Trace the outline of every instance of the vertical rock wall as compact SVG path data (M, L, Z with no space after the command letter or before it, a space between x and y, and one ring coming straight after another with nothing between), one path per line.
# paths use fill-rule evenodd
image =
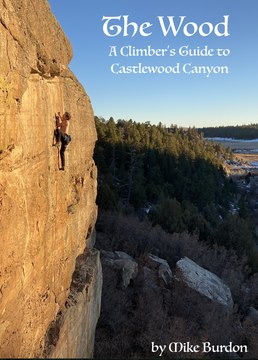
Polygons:
M50 356L56 351L55 357L66 353L61 349L68 346L73 357L89 357L92 352L92 343L94 339L94 321L87 323L87 316L81 317L82 308L88 303L92 303L90 310L92 318L97 319L100 303L101 269L97 253L84 258L92 265L84 267L85 271L91 269L93 281L87 282L81 292L87 295L87 301L78 298L72 307L67 307L73 273L78 256L83 253L87 254L87 245L90 241L96 218L96 169L93 159L93 153L96 136L92 107L87 95L68 67L72 52L69 42L52 14L46 0L0 0L0 232L1 236L0 255L0 357L25 357ZM57 111L71 113L70 130L73 139L66 151L66 172L59 171L59 150L51 145L55 126L54 116ZM83 345L77 354L72 341L67 345L64 340L58 345L64 323L69 334L69 324L76 322L79 329L91 343ZM52 324L58 321L59 314L63 314L57 335L51 344L49 333ZM46 340L49 348L46 353ZM70 323L65 319L70 316Z

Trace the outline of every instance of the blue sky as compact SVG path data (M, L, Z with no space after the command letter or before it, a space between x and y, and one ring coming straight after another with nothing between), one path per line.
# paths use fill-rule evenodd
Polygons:
M88 1L84 0L49 0L52 10L72 44L74 55L70 67L84 87L91 99L95 114L108 119L111 115L115 118L132 119L140 122L151 121L151 123L177 124L181 126L213 126L258 123L258 0L252 0L147 0L112 0L108 2L101 0ZM181 32L175 37L170 33L164 37L157 16L174 16L175 24L179 24L180 16L185 16L184 24L192 21L199 25L206 21L215 25L224 20L223 15L229 15L229 37L219 37L213 34L204 38L198 34L188 38ZM138 23L149 22L154 25L146 31L151 31L152 35L145 37L138 34L126 37L120 35L113 37L106 36L103 31L102 16L119 16L129 15L129 20ZM155 49L165 48L176 49L176 56L152 57L139 57L109 56L110 46L116 46L118 53L122 46L131 46L142 49L150 46ZM110 67L115 63L124 66L133 66L141 63L145 66L174 66L179 62L180 74L113 74ZM230 55L226 57L193 57L188 56L184 57L178 55L179 48L187 45L192 49L207 47L214 50L221 48L230 50ZM187 63L196 66L227 66L229 70L228 74L193 74L185 74L182 66Z

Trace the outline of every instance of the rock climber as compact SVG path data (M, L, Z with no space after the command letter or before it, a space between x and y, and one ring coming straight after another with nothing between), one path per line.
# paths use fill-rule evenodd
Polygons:
M60 170L65 170L65 153L64 155L67 146L71 140L71 136L69 134L68 136L69 126L69 121L71 118L71 116L69 112L65 112L62 117L59 111L56 116L56 122L57 128L55 132L56 136L56 144L54 145L58 146L61 141L60 158L61 156L61 166Z

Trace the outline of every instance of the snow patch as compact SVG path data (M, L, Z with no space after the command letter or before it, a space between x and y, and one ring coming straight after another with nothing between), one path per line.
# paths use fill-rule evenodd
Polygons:
M258 142L258 138L254 139L239 139L231 138L215 137L209 137L205 138L206 140L221 141L230 141L245 142L249 143L250 142Z

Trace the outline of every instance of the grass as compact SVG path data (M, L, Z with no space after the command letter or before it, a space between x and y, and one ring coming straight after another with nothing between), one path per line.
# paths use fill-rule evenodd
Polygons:
M243 162L247 162L250 163L254 162L258 162L258 154L235 154L235 157Z

